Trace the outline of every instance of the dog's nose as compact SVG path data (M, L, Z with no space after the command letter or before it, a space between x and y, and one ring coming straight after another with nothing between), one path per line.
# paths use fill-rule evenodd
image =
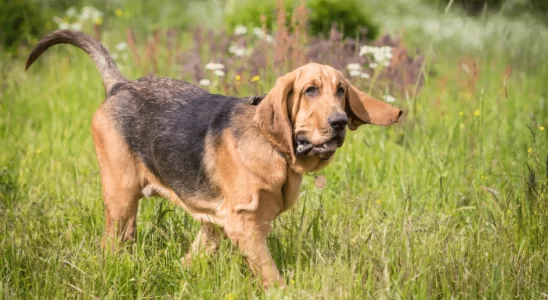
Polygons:
M338 113L339 114L335 114L328 117L328 122L332 128L338 131L343 130L347 124L348 123L348 119L346 115Z

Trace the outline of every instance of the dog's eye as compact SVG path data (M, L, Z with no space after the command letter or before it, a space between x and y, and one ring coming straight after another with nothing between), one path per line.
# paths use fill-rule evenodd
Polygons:
M309 96L314 95L317 91L317 87L313 86L308 87L305 91L305 93L309 95Z
M338 87L336 92L338 96L339 95L344 95L345 91L343 87Z

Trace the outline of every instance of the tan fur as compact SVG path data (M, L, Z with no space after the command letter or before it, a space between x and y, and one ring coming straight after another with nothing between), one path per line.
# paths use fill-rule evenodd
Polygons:
M129 150L127 146L119 134L114 129L112 122L103 111L101 107L95 114L92 121L92 133L100 168L103 198L105 206L106 222L105 235L102 242L103 247L106 247L112 239L134 240L136 232L136 217L138 205L138 201L141 195L141 185L138 166L135 163L134 155Z
M121 241L134 240L136 233L136 221L139 199L143 196L160 195L181 206L203 225L182 263L189 265L194 256L204 253L208 255L214 253L225 235L238 245L255 274L261 277L264 287L284 284L268 248L267 239L274 217L296 205L303 173L316 171L326 166L337 148L342 145L345 125L352 131L363 124L389 125L398 121L401 111L356 89L339 72L328 66L311 63L280 77L268 95L256 106L234 103L226 124L217 124L218 119L198 120L217 128L205 136L203 153L184 157L200 157L198 192L185 193L185 187L177 186L178 194L162 180L173 183L163 164L164 178L157 177L141 160L164 159L176 149L159 149L161 154L157 158L154 152L132 153L126 139L143 143L151 140L150 136L137 136L114 124L132 126L126 118L141 121L162 117L157 113L138 120L148 100L182 104L186 96L207 98L213 96L188 83L163 78L149 77L130 82L123 77L106 49L97 41L84 33L59 29L40 41L30 54L26 65L27 69L47 48L57 44L68 43L83 49L92 57L102 76L107 98L92 118L92 133L100 168L106 219L103 247L115 247ZM125 101L135 99L139 103L137 109ZM189 129L178 127L162 134L177 134L176 130ZM155 135L164 128L160 125L152 128ZM314 92L305 92L312 85ZM138 121L136 126L147 126ZM178 195L187 195L182 200ZM194 139L183 139L183 143ZM177 176L187 175L179 172Z
M358 90L338 71L328 66L314 63L310 63L291 72L277 79L275 86L262 101L257 110L254 120L260 130L270 143L285 155L291 168L298 174L320 170L328 164L330 160L324 161L315 156L308 156L296 157L292 142L293 137L303 132L312 144L320 144L332 138L333 131L327 121L328 117L335 113L346 113L349 117L349 129L354 130L362 124L390 125L396 122L401 114L400 110L374 98ZM321 94L311 99L303 93L309 86L318 86ZM336 91L339 86L344 88L345 94L341 97L336 96Z
M206 136L203 163L209 181L218 191L219 197L215 199L204 199L197 196L191 199L180 199L172 189L164 184L131 152L121 136L115 129L107 113L117 99L112 99L104 103L95 114L92 126L95 145L101 171L106 217L104 244L113 239L132 240L135 236L136 217L139 198L143 196L159 195L182 207L201 223L202 227L191 248L182 260L184 265L189 265L194 257L202 253L209 255L216 251L222 238L226 235L244 254L254 273L261 277L265 288L274 284L283 285L283 281L271 255L266 241L274 218L295 205L304 173L316 171L326 166L331 160L322 160L315 156L296 156L293 144L296 133L303 133L313 143L322 144L334 134L326 120L332 113L347 113L354 127L369 122L388 126L399 118L399 110L358 91L340 73L327 66L310 64L277 79L276 85L258 106L249 106L241 113L233 116L230 127L224 130L219 141L215 142L212 136ZM321 94L310 100L303 92L312 83L320 88ZM345 87L345 95L339 95L335 92L339 86ZM235 129L241 136L234 136Z

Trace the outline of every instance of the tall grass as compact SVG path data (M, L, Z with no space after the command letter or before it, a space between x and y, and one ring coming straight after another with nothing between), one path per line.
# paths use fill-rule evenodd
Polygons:
M236 249L226 240L215 258L200 258L188 271L178 264L199 227L183 210L159 198L140 202L137 241L131 248L115 253L103 253L98 247L104 224L98 169L90 133L90 118L104 97L99 75L90 59L78 50L60 46L49 51L27 74L23 72L23 58L1 59L0 150L0 298L149 298L153 297L205 299L288 298L302 299L317 298L545 298L548 294L548 151L547 64L541 50L547 41L508 29L505 33L493 32L493 43L467 50L453 40L426 44L407 39L408 47L426 50L425 85L417 96L399 94L396 105L405 109L404 121L387 128L365 126L350 134L331 165L321 172L329 180L324 190L314 187L312 174L306 175L297 207L277 219L268 243L288 285L287 289L263 291ZM167 49L158 49L160 75L182 76L161 63L167 58ZM130 62L124 65L124 72L130 79L144 75L142 68ZM266 90L273 84L277 68L267 65L270 76L261 76L260 83ZM242 96L255 93L253 83L242 82L237 90ZM220 86L211 86L213 92L224 92ZM526 45L510 41L527 38Z

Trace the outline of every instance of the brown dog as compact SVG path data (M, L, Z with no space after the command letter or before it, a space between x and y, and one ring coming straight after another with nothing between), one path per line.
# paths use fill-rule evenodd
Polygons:
M188 264L193 256L202 251L209 254L214 252L225 234L241 249L254 273L261 277L265 287L283 282L267 246L267 238L274 218L294 205L298 197L303 173L317 171L327 165L338 147L343 144L346 125L352 130L363 124L390 125L396 122L401 114L400 110L367 95L353 87L340 72L328 66L310 63L278 78L274 87L256 107L243 99L210 94L191 84L173 79L150 77L129 81L122 76L106 49L97 41L83 33L61 30L52 33L39 42L28 58L27 69L48 47L61 43L72 44L86 51L93 59L101 73L106 92L106 98L92 118L92 132L101 173L102 187L106 216L106 227L103 245L118 239L125 241L134 239L136 231L136 218L139 199L154 194L160 195L181 206L203 225L183 262Z

